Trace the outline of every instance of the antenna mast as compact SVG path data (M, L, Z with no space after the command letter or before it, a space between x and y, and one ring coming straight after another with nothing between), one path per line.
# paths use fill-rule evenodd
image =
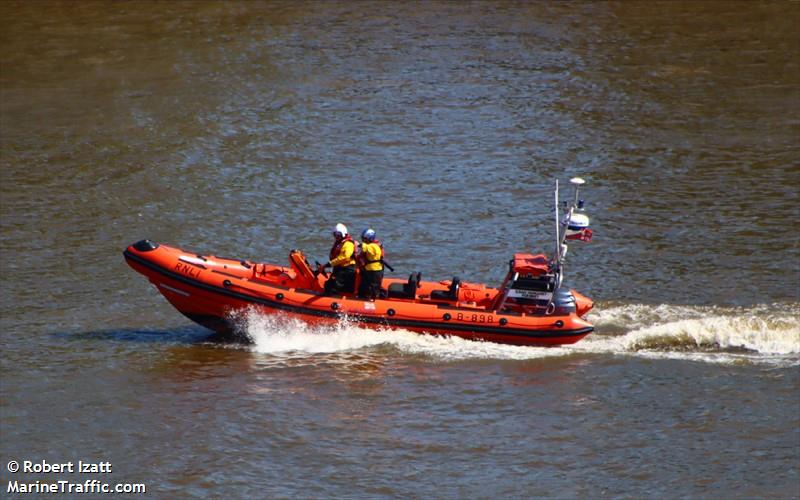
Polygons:
M555 202L556 224L556 247L554 255L554 273L556 276L556 288L560 287L562 280L562 264L567 252L567 246L565 242L567 235L567 227L573 219L574 212L579 206L579 191L581 186L585 184L585 180L579 177L570 178L570 182L574 187L574 194L572 202L568 205L565 211L565 217L563 221L560 220L559 211L559 186L558 179L556 179L556 187L554 195Z

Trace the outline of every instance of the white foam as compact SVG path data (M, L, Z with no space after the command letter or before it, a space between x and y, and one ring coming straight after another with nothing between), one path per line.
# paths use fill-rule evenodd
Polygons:
M687 359L718 363L733 363L748 362L790 365L800 364L800 328L798 319L800 308L797 304L783 305L761 305L749 308L696 307L663 305L653 306L634 304L607 308L591 315L589 319L594 322L599 333L588 337L571 348L579 351L630 354L651 358ZM602 335L603 329L624 331L622 335Z
M283 355L340 353L375 348L390 347L406 353L427 356L445 360L482 359L508 359L519 360L568 355L572 352L562 348L546 348L504 345L487 342L475 342L456 337L444 337L418 334L405 330L377 330L361 328L345 322L329 327L314 327L299 320L280 315L265 315L252 310L236 317L241 329L254 342L251 348L254 352Z
M800 328L798 320L800 305L773 305L748 308L731 308L628 304L601 308L588 317L596 325L596 332L575 345L547 348L501 345L488 342L474 342L455 337L441 337L417 334L404 330L381 330L363 329L345 322L331 327L313 327L299 320L279 315L264 315L252 310L237 316L242 329L254 343L251 348L254 352L298 356L313 354L352 352L391 347L403 353L426 356L444 360L487 359L522 360L585 354L611 354L668 359L682 359L715 363L762 363L784 365L800 365Z
M800 305L763 305L750 308L729 308L709 307L626 305L606 309L589 317L599 332L611 325L622 328L628 332L615 341L628 349L668 347L685 348L689 347L727 349L740 348L767 354L800 354Z

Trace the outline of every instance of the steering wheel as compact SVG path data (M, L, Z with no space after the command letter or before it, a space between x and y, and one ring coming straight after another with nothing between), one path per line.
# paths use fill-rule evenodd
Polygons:
M314 271L314 275L315 277L321 274L327 279L329 278L329 275L325 269L322 265L322 264L317 261L315 261L316 266L316 270Z

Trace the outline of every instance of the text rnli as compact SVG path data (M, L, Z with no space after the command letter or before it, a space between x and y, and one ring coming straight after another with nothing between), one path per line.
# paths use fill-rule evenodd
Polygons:
M201 270L190 265L182 262L177 262L175 266L174 270L186 276L191 278L196 279L200 276Z

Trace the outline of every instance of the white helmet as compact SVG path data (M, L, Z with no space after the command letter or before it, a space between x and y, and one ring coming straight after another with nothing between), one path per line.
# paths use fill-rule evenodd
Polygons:
M343 237L347 236L348 232L346 227L343 223L338 223L335 227L333 231L334 234L338 233Z

